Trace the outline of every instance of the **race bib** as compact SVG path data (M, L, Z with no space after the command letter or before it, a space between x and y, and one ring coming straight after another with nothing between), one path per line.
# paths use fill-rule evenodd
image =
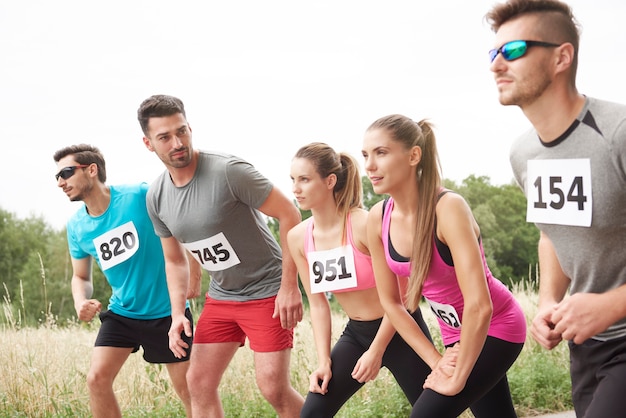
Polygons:
M589 227L592 221L592 189L590 163L590 159L567 159L565 160L529 160L527 164L527 183L526 187L527 203L527 222Z
M309 252L307 256L309 267L310 285L312 293L330 292L335 291L353 288L357 286L356 270L354 260L353 252L351 246L344 246L329 250Z
M183 243L183 246L189 251L205 270L210 271L221 271L236 265L240 264L240 260L227 239L224 234L220 232L212 237L198 241L189 243Z
M460 318L454 306L431 301L425 297L425 299L430 306L432 312L447 325L451 327L456 329L461 328Z
M99 236L92 241L96 249L100 263L101 269L105 271L127 260L136 253L139 248L140 243L138 233L132 221L113 229Z

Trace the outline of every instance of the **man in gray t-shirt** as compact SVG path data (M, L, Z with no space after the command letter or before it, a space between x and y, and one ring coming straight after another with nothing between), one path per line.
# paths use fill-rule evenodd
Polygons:
M501 105L518 105L534 127L512 145L510 158L515 177L527 195L527 220L535 223L541 231L538 249L540 270L539 303L530 331L537 342L547 349L555 348L562 340L568 340L573 403L577 417L623 417L626 403L623 393L626 383L626 261L624 255L626 244L626 106L586 97L577 91L576 81L579 41L578 26L571 9L566 3L556 0L531 1L525 0L509 0L494 6L486 17L496 34L495 48L489 51Z
M296 268L287 247L286 233L301 220L295 205L291 202L249 163L230 155L193 150L192 136L182 101L172 96L156 95L144 100L138 111L138 118L144 134L143 141L147 148L157 154L167 169L150 187L147 197L148 211L163 247L172 309L172 325L169 333L171 350L178 356L184 355L185 342L180 338L180 333L190 331L190 323L184 315L184 305L188 279L186 250L210 273L211 280L204 307L195 329L194 344L187 379L189 383L193 416L224 416L224 411L219 397L218 388L222 375L236 351L248 339L255 356L256 380L262 393L280 416L299 416L304 399L290 384L289 361L293 340L293 329L302 318L302 297L298 287ZM263 219L263 214L278 219L282 247L277 243Z

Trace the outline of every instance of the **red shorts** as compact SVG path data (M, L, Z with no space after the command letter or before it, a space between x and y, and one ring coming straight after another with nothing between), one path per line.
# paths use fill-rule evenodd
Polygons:
M256 352L276 352L293 347L293 329L283 329L278 318L272 318L275 306L275 296L269 298L242 302L238 301L224 301L212 299L207 294L204 307L196 325L193 344L200 344L230 342L239 342L242 347L248 337L250 344L250 348Z

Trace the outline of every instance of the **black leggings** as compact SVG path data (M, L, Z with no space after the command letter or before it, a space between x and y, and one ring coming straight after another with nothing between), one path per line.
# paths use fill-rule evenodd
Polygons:
M346 401L364 385L353 379L351 374L357 361L369 347L375 336L381 324L381 319L371 321L361 321L349 320L344 332L333 348L331 354L331 365L332 377L329 383L328 392L324 395L308 392L300 417L328 418L334 416ZM414 403L423 391L423 383L430 372L430 368L400 336L396 333L387 347L382 359L382 366L387 368L393 375L410 403ZM427 326L419 309L412 315L426 336L432 340Z
M412 409L411 418L425 418L429 417L438 418L456 417L469 407L476 418L505 418L517 416L514 409L506 376L507 371L517 358L523 346L523 343L512 343L488 336L484 346L470 375L463 390L455 396L444 396L430 389L424 390Z

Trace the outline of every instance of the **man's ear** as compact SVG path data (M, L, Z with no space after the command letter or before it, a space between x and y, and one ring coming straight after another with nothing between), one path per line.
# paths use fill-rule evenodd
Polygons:
M567 42L560 45L557 49L558 54L557 56L557 60L555 64L555 69L557 73L561 73L569 70L573 64L575 52L574 47L571 43Z
M143 142L146 147L149 151L154 152L154 150L151 144L150 139L145 136L143 138Z

